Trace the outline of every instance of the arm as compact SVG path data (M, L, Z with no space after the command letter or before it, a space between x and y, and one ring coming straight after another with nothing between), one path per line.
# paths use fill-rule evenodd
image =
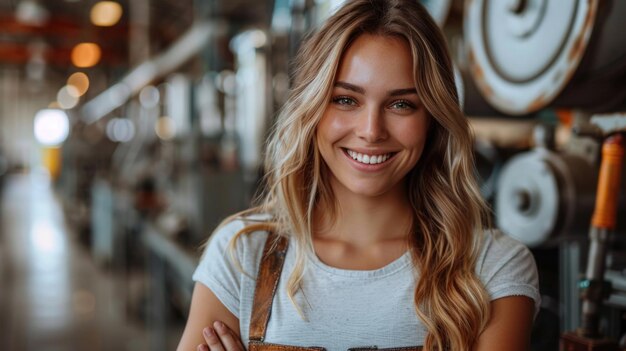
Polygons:
M475 351L496 351L500 350L521 351L528 351L531 332L534 314L534 303L531 298L524 296L509 296L491 301L491 314L490 319L486 327L481 334L475 347Z
M229 311L213 293L211 290L201 283L195 283L189 315L183 334L176 351L189 351L196 350L198 345L206 343L203 333L203 329L208 326L213 326L215 321L221 321L239 337L240 334L238 318Z

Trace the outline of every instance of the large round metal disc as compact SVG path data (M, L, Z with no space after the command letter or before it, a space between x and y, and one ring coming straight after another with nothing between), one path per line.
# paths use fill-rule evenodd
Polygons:
M540 154L533 152L517 156L507 162L499 178L495 205L497 225L505 233L530 247L541 245L553 236L556 230L556 225L559 214L559 189L557 179L554 172Z
M469 47L470 68L477 85L486 99L496 108L509 114L526 114L545 107L554 100L566 85L578 67L587 45L595 19L598 4L598 0L474 0L467 3L465 12L464 31Z

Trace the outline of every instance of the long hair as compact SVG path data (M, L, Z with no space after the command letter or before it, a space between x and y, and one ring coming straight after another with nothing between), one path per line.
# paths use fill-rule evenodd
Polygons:
M316 128L328 105L341 57L351 43L362 33L403 38L412 51L414 81L419 95L432 120L424 152L414 169L408 174L409 194L415 224L408 240L413 263L419 275L414 296L415 310L428 331L424 347L428 350L470 350L489 319L489 301L484 287L474 271L482 234L486 208L476 184L472 151L472 137L467 121L460 108L454 80L453 68L442 32L417 0L350 0L324 23L302 46L295 61L294 84L287 101L278 116L266 149L265 165L266 173L264 194L259 206L243 213L258 212L269 214L270 220L243 229L238 235L260 229L274 230L278 235L292 237L296 247L296 263L287 283L288 295L301 314L294 298L303 277L306 253L313 252L313 211L315 207L329 209L326 214L336 219L337 209L330 185L323 172L324 166L315 138Z

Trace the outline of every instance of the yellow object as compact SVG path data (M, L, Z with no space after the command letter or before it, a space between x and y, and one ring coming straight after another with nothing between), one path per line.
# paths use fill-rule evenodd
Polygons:
M60 175L62 164L62 156L60 147L44 147L42 150L42 157L43 165L48 171L52 180L57 180Z

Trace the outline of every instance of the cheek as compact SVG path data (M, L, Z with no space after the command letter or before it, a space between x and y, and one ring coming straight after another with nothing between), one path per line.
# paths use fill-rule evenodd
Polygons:
M395 134L400 141L407 147L412 148L423 147L428 136L429 124L426 119L421 119L416 121L409 123L397 126Z
M328 127L323 119L317 126L315 136L315 140L317 145L317 149L320 155L325 162L327 161L326 159L331 148L332 141L329 138L329 132Z
M326 114L321 120L318 126L317 131L317 136L318 142L323 143L332 143L340 139L344 133L346 128L345 123L342 123L341 118L336 118L338 117L332 115Z

